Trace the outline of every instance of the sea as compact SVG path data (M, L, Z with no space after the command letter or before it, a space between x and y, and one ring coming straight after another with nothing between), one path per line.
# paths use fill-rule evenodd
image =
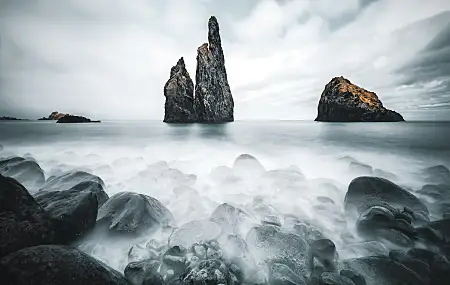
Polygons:
M387 173L394 182L413 192L420 189L426 183L419 174L421 169L436 165L450 166L450 122L437 122L353 123L327 123L308 121L237 121L225 124L168 124L158 121L106 121L90 124L58 124L52 121L16 121L0 123L0 157L18 156L29 157L36 160L44 171L46 178L66 171L84 170L103 178L109 196L125 191L137 192L151 196L161 201L173 214L178 226L194 220L207 218L219 204L226 203L245 208L257 197L262 198L281 214L292 213L321 223L338 248L345 246L338 233L330 211L316 211L319 196L326 196L334 200L337 210L341 210L349 182L358 176L368 175L367 168L375 173ZM266 170L295 169L305 176L307 183L293 192L274 187L264 187L264 181L251 169L237 174L232 172L235 159L242 154L253 155ZM123 270L127 263L127 254L130 244L96 251L92 254L118 270ZM358 168L350 167L349 162L356 162L369 167ZM189 188L189 195L180 194L182 187ZM241 176L240 180L227 179L234 175ZM286 176L284 183L289 184L290 177ZM336 187L321 187L327 183Z

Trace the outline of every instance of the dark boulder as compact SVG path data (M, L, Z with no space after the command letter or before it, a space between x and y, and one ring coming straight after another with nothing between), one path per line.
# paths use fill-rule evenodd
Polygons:
M366 285L365 277L355 271L349 270L344 269L340 271L340 275L346 277L352 281L355 285Z
M430 266L431 274L430 273L431 280L431 284L441 285L448 284L448 279L450 275L450 263L446 256L442 254L438 253L425 249L413 248L407 252L407 257L412 259L416 259L426 263Z
M351 270L363 275L368 285L390 285L399 284L420 285L424 284L423 280L414 272L400 263L397 262L387 257L364 257L362 258L350 259L342 261L339 266L342 269Z
M198 121L201 123L221 123L234 121L234 102L228 82L224 55L219 30L219 26L216 17L212 16L209 20L208 25L208 42L200 46L197 51L197 59L196 80L194 106Z
M423 173L426 181L429 183L438 184L445 184L449 185L450 183L450 171L446 166L442 165L437 165L435 166L429 167L422 170Z
M343 77L335 77L326 85L319 102L318 109L318 114L315 121L336 122L386 122L405 121L399 113L385 108L375 93L366 90L353 84L347 79Z
M22 185L12 178L8 178L0 175L0 257L1 257L26 247L44 244L58 243L58 241L53 223L48 215L38 204Z
M82 171L69 171L56 176L52 176L47 179L46 183L42 186L41 191L57 191L68 190L74 187L83 182L95 182L99 184L104 188L105 184L101 178L95 175Z
M38 192L34 197L39 205L49 214L53 221L61 241L65 243L70 243L80 238L90 231L95 227L98 210L98 203L96 194L89 191L68 190L64 191Z
M75 185L75 186L69 189L69 191L80 191L78 192L86 191L94 193L96 195L98 202L98 207L100 208L109 198L108 194L105 192L104 187L101 183L93 181L85 181Z
M346 211L356 211L358 216L371 207L375 206L390 207L400 212L402 212L406 206L415 213L423 213L428 214L428 209L418 198L404 189L392 182L383 178L362 176L352 180L349 186L345 197L344 204Z
M180 58L175 66L171 67L170 78L166 83L164 87L164 96L166 97L164 122L169 123L191 123L196 121L196 117L194 109L194 84L186 68L185 63L183 58Z
M308 253L309 262L309 266L311 270L314 268L314 258L318 261L324 269L326 271L334 271L335 269L337 257L336 246L331 240L327 239L321 239L312 243Z
M10 254L0 259L0 279L8 285L77 285L82 284L115 285L129 285L128 281L118 272L77 249L64 246L48 245L41 245L20 250Z
M161 277L161 281L163 277L157 272L159 267L162 266L160 262L156 260L142 260L144 261L132 262L128 264L124 271L125 276L131 284L136 285L142 285L145 279L149 279L152 278L158 280L157 276Z
M152 231L153 232L160 228L168 225L173 219L172 213L160 202L157 199L141 194L129 192L122 192L116 194L104 203L98 212L97 223L97 228L101 230L105 229L109 232L115 234L131 234L138 235Z
M72 115L66 115L58 119L56 123L100 123L100 121L93 121L85 117Z
M28 158L16 157L10 157L12 158L0 159L0 174L4 176L13 178L23 185L26 189L32 193L37 191L45 182L45 177L44 172L36 161Z

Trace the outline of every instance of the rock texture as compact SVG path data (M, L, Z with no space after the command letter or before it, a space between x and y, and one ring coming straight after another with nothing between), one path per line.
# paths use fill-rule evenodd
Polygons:
M347 79L343 77L335 77L325 87L320 99L318 107L318 115L315 121L336 122L386 122L405 121L399 113L385 108L375 93L366 90L353 84Z
M218 123L235 121L233 113L234 107L234 103L230 88L228 83L224 57L219 30L219 26L216 17L212 16L209 20L208 25L208 42L200 46L197 51L197 59L196 80L194 105L198 122L203 123Z
M169 123L191 123L196 121L196 117L194 109L194 84L186 68L183 56L178 61L176 65L172 67L170 74L170 78L164 86L164 96L166 97L164 122Z

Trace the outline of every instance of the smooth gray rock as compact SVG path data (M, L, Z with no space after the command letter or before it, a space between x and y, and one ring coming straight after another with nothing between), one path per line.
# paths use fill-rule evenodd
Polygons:
M19 157L12 157L10 158L0 159L0 174L6 177L12 177L20 183L31 193L36 192L45 182L45 177L44 172L41 168L37 162L32 159Z

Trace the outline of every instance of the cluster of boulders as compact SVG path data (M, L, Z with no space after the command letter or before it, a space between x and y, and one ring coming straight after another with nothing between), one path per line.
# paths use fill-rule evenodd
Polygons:
M171 211L155 198L134 192L121 192L109 197L105 190L105 184L100 177L81 171L64 172L43 180L43 172L35 160L16 157L0 160L0 280L6 284L133 284L330 284L368 285L401 284L447 284L450 271L450 221L446 206L446 191L450 181L450 171L444 166L430 167L420 173L430 184L413 194L402 187L384 178L369 176L356 177L348 187L342 212L334 212L342 221L341 235L345 244L333 242L329 231L315 220L305 218L301 215L282 213L263 197L255 196L248 207L242 208L226 203L219 205L208 217L179 225ZM257 159L250 155L240 155L230 170L236 177L257 176L270 186L295 191L307 180L297 167L267 171ZM122 274L89 254L92 250L85 244L79 247L81 239L88 239L92 235L105 239L146 240L129 247L127 264ZM319 195L320 206L315 210L331 209L337 206L332 198ZM28 175L18 175L21 166ZM32 185L29 191L21 183ZM421 196L430 198L423 202ZM356 227L356 234L349 229ZM156 235L163 232L167 235Z
M169 123L219 123L230 122L234 120L234 102L228 82L225 64L225 60L219 30L219 26L216 17L212 16L209 20L208 25L208 43L204 43L198 48L197 52L196 87L187 71L183 57L180 58L175 66L171 70L169 79L164 87L164 96L166 97L164 122Z

